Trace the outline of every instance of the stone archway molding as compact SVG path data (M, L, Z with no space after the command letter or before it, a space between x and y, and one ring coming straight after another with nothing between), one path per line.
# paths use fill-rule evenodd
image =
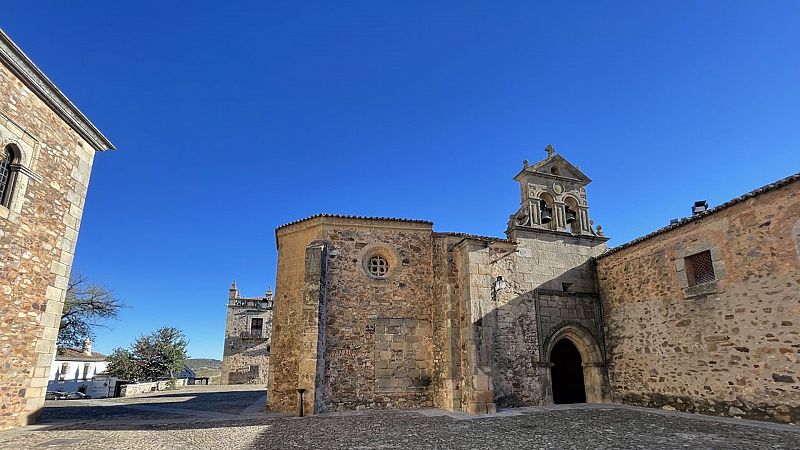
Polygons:
M552 384L550 355L555 344L563 339L568 339L578 350L581 356L583 369L587 403L601 403L605 401L603 393L606 384L605 375L605 362L596 339L588 329L579 323L571 322L563 322L551 332L545 340L543 346L543 366L546 372L545 376L546 390L546 401L552 404L553 400L552 391Z

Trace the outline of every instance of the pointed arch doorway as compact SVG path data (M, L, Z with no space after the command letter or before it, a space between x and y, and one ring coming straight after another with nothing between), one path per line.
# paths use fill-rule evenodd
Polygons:
M583 363L580 352L577 348L570 340L565 338L558 341L552 348L550 357L553 400L554 404L585 403L586 401L585 384L583 370Z

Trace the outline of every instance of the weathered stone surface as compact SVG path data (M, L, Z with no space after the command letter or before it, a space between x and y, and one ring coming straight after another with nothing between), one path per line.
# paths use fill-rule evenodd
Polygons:
M15 154L15 175L10 202L0 208L0 430L33 422L43 403L55 342L84 205L95 149L72 128L44 101L40 91L34 91L10 69L3 55L0 66L0 149L10 148ZM6 45L4 33L0 45Z
M800 256L797 231L800 220L800 181L794 181L779 188L753 197L600 258L597 267L604 310L612 398L616 401L652 406L672 405L678 410L794 422L800 421L800 385L796 382L800 369L800 329L793 324L800 323ZM687 286L683 257L705 250L711 250L716 280L693 288Z
M552 196L561 209L555 225L545 227L534 220L509 229L510 240L431 231L431 223L394 219L317 216L280 227L276 232L279 250L269 409L298 412L298 387L316 398L304 407L305 413L346 409L435 406L478 414L495 412L498 406L542 405L551 401L549 351L560 338L574 341L586 359L587 399L602 401L604 384L599 303L592 258L605 250L605 238L594 233L589 225L584 187L589 180L559 156L539 166L544 172L527 170L521 178L524 206L529 204L527 184L537 182L537 190ZM318 269L319 263L308 252L314 242L323 243L329 256L324 276ZM390 269L386 276L372 274L368 269L372 256L381 256ZM583 212L573 227L568 220L566 203ZM561 168L565 171L556 176L550 170ZM498 277L504 278L505 287L499 287Z
M272 324L273 297L271 291L262 297L241 297L234 282L229 291L227 310L224 347L221 371L221 384L266 384L268 380L271 330Z

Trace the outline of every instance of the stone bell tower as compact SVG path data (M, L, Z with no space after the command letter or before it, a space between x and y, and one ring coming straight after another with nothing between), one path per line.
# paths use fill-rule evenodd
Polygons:
M528 164L527 160L523 162L523 169L513 178L520 183L521 208L511 216L508 224L507 235L512 238L518 231L537 232L543 231L582 237L603 237L600 227L595 231L589 218L586 189L591 180L574 165L556 153L552 145L548 145L545 149L548 155L546 159L532 165Z

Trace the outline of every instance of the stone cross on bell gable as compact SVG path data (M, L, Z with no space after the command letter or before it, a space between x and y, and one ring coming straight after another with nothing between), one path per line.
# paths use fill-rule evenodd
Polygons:
M547 145L545 148L546 153L547 151L548 158L549 158L553 156L555 152L555 148L551 145Z

